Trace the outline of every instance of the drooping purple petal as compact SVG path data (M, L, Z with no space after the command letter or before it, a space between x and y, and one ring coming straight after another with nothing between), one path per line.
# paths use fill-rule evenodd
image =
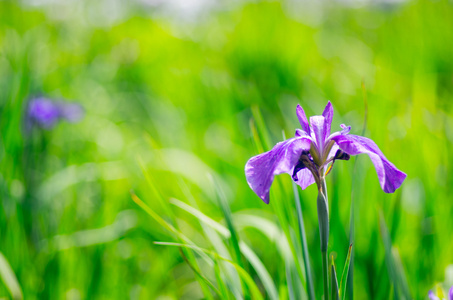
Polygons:
M245 164L245 172L247 181L252 190L266 203L269 204L269 191L275 175L286 173L292 175L294 169L303 151L309 151L311 142L309 138L297 137L276 144L272 150L253 157Z
M333 118L333 109L332 105L330 101L328 101L328 102L322 114L322 115L325 119L326 136L329 136L331 131L331 125Z
M453 300L453 286L452 286L449 291L449 300Z
M312 136L316 141L317 146L319 150L319 151L323 151L324 145L324 143L326 139L326 129L325 118L322 116L313 116L311 117L310 118L310 122L313 134L312 135Z
M338 145L340 149L351 155L355 155L363 153L368 154L374 165L382 188L386 193L393 193L398 188L399 188L406 177L405 173L399 170L389 161L386 158L375 143L371 140L364 137L353 135L340 135L332 138Z
M295 181L303 190L307 188L310 185L316 182L313 176L313 175L309 169L306 168L299 171L298 171L296 175L298 180L296 181Z
M306 116L304 111L302 107L298 104L296 110L297 116L301 125L302 129L308 134L306 135L310 135L310 127Z

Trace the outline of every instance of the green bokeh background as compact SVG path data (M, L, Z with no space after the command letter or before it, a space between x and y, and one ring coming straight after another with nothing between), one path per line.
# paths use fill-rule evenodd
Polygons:
M414 299L423 299L436 283L453 284L453 176L453 2L420 0L396 3L383 2L237 1L204 5L200 11L183 11L163 2L76 1L35 5L0 0L0 249L16 275L25 299L195 299L204 298L194 275L176 248L154 245L153 241L171 241L173 237L130 199L131 189L162 216L166 216L144 174L148 174L165 200L173 197L187 202L186 185L202 212L220 222L224 219L207 174L214 174L221 182L233 214L243 212L263 216L278 224L274 209L278 202L288 207L289 218L296 218L292 198L273 198L267 206L248 188L243 171L246 160L259 153L252 137L253 110L260 110L273 144L282 140L282 129L289 138L299 126L294 109L299 102L308 115L320 114L328 100L332 101L335 112L332 128L339 129L341 122L352 126L353 134L361 134L367 116L365 136L372 138L391 161L408 175L402 187L393 195L381 191L373 166L367 156L336 163L327 179L330 199L331 229L329 249L342 269L349 243L349 218L351 199L357 202L355 249L354 290L355 299L390 299L392 285L385 262L385 252L379 228L379 211L383 213ZM23 114L28 99L39 95L81 103L85 110L85 118L77 124L61 123L51 130L35 130L27 136L23 129ZM285 300L285 267L273 243L256 230L246 229L238 232L265 264ZM300 192L316 290L322 290L321 264L316 209L316 187ZM202 247L204 243L197 220L174 207L180 229ZM282 175L277 180L291 193L290 176ZM9 297L8 289L1 283L0 296Z

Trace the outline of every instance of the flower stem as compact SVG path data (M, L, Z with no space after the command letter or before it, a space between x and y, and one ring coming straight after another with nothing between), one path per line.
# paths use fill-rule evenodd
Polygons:
M318 192L317 203L318 217L320 236L320 246L322 255L323 271L324 293L324 299L328 300L328 265L328 253L327 255L329 232L329 216L327 194L325 179L322 176L318 186Z
M328 294L329 296L328 289L328 256L327 251L323 251L322 254L323 273L324 294L324 300L328 300L329 299Z

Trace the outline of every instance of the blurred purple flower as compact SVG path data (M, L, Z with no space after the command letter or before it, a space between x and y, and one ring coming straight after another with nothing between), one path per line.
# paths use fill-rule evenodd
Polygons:
M430 300L440 300L440 298L439 298L433 293L434 292L430 290L428 294Z
M293 180L303 189L316 182L320 186L321 182L330 170L336 160L349 160L350 156L363 153L368 154L374 165L383 191L387 193L393 193L402 183L406 177L406 174L397 169L384 155L373 141L364 137L349 134L350 126L341 125L342 130L331 134L331 124L333 116L333 108L329 101L322 115L310 117L310 126L302 107L298 104L296 112L302 129L296 129L295 137L276 144L272 150L253 157L246 163L245 170L247 182L251 188L265 203L269 203L269 191L275 175L286 173L292 176ZM325 169L330 163L329 169L324 173Z
M428 294L429 299L432 300L442 300L445 298L442 298L442 299L435 295L433 291L430 290ZM449 291L448 296L448 300L453 300L453 286L452 286ZM440 289L441 293L443 293L442 289Z
M27 115L27 124L29 128L34 125L38 126L45 129L51 129L57 122L61 120L65 120L69 122L77 122L83 117L84 113L82 106L76 103L72 103L59 101L55 101L44 97L41 97L32 99L28 104Z

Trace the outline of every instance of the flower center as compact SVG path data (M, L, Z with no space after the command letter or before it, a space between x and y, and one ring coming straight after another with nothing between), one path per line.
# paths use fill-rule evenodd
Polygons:
M294 181L298 181L297 173L301 170L307 168L312 174L318 186L323 178L330 172L334 164L335 160L350 160L350 155L340 149L338 149L333 157L327 158L333 146L334 142L330 141L323 150L321 155L318 149L313 142L309 151L303 151L293 171L292 177ZM327 170L324 175L324 167L328 165L330 162L331 164Z

